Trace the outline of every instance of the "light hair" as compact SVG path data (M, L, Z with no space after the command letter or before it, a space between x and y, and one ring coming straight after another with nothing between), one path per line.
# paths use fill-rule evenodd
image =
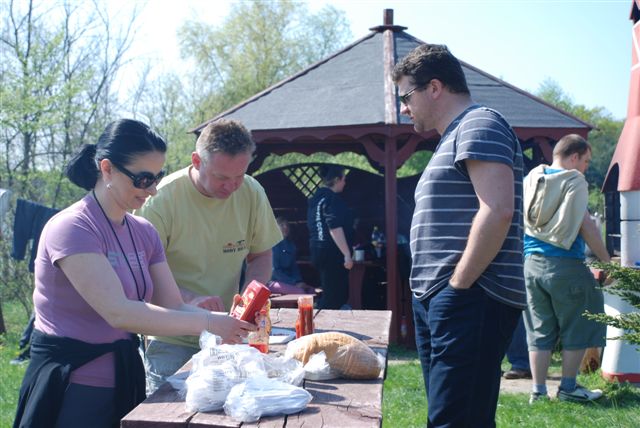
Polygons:
M198 137L196 144L196 151L202 160L208 160L211 154L219 152L231 156L246 153L253 153L256 147L250 133L244 125L238 121L230 119L220 119L205 126Z
M586 153L591 151L591 146L584 138L577 134L568 134L560 139L556 144L553 150L553 156L561 159L565 159L576 153L581 157L585 155Z

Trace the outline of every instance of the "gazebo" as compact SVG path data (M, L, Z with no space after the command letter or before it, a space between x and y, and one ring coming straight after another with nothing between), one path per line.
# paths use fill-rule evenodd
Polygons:
M413 201L412 192L418 177L397 180L397 170L418 150L433 151L440 139L436 132L416 133L409 119L400 115L400 104L397 91L391 77L395 63L422 42L406 32L407 28L393 23L393 10L385 9L382 25L371 28L370 33L339 51L205 122L192 130L197 133L207 124L222 118L231 118L241 121L251 130L257 145L256 159L250 167L249 173L257 172L268 155L280 155L295 152L307 155L322 152L333 154L352 152L365 156L372 167L382 175L366 174L362 170L350 175L344 196L348 204L360 194L359 203L367 205L362 210L364 223L369 226L376 224L382 225L387 239L386 258L383 262L386 272L386 308L393 311L392 340L396 340L400 331L400 315L411 313L406 272L399 273L398 227L408 230ZM558 139L569 133L577 133L586 138L591 125L469 64L461 62L474 101L499 110L513 127L522 145L527 170L544 161L550 160L553 146ZM292 212L295 222L303 223L306 210L306 196L317 187L318 180L314 166L298 165L256 177L263 185L275 211ZM296 243L304 250L308 244L302 239ZM361 197L364 191L369 197Z

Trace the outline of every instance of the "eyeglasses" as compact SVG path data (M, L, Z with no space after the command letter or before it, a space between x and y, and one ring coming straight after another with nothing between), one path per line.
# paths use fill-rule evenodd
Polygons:
M417 86L405 94L403 95L401 95L397 98L400 98L400 102L402 102L402 104L407 105L409 104L409 100L413 94L414 92L418 90L418 87Z
M417 86L412 89L403 95L399 95L400 101L406 106L410 100L411 97L415 91L426 88L431 82L434 78L430 78L425 84Z
M399 95L400 100L404 105L408 105L408 103L411 97L415 91L424 87L425 86L419 86L415 87L403 95Z
M150 172L146 171L141 172L137 174L134 174L125 168L116 164L112 162L115 167L129 177L133 181L133 186L140 189L146 189L159 182L163 178L167 171L162 170L156 175Z

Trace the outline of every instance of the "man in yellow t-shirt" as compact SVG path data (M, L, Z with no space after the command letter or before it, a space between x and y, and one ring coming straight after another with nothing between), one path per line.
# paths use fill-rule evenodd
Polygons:
M272 274L272 247L283 239L263 187L246 172L256 146L248 130L240 123L232 120L220 120L206 126L197 140L191 165L164 178L158 187L158 194L148 200L135 214L145 217L155 225L165 248L167 260L185 301L212 311L228 312L235 294L239 292L241 274L246 260L246 267L243 287L253 279L267 284ZM147 349L145 358L148 394L154 391L198 350L197 337L153 337Z

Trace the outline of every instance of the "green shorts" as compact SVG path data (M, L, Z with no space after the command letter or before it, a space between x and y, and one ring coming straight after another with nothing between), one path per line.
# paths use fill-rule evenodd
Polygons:
M524 320L527 333L528 350L532 351L553 350L559 339L564 350L576 350L604 346L606 342L606 324L586 319L583 315L586 310L592 313L604 313L604 301L603 294L590 271L581 259L550 257L534 254L526 257L524 267L527 296L527 307L524 312Z

